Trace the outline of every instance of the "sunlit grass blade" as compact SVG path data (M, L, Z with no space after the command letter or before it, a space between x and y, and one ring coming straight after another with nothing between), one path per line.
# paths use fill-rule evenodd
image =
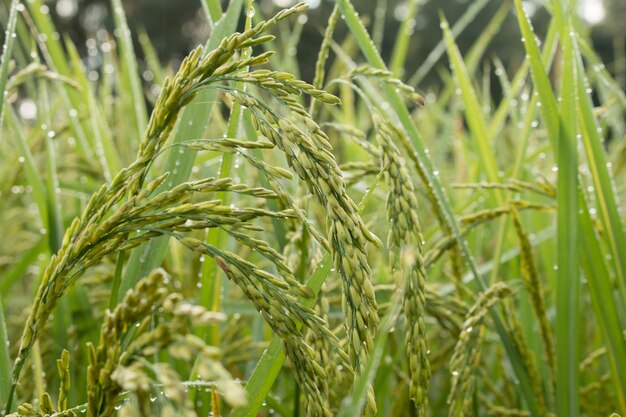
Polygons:
M148 35L145 31L140 31L138 35L138 40L141 46L141 49L145 58L148 67L152 73L153 77L153 82L157 85L163 85L164 80L165 76L165 72L160 62L156 51Z
M491 138L495 137L497 133L501 130L504 125L512 103L519 94L521 90L526 84L529 68L529 63L526 59L520 67L511 82L510 93L501 102L491 119L489 126L489 133ZM557 42L557 35L558 33L556 24L552 22L549 27L544 43L544 49L542 54L543 62L545 68L550 68ZM529 109L534 112L536 111L536 105L538 101L538 95L532 95Z
M52 129L51 124L50 106L48 100L48 90L45 80L39 80L38 84L40 93L39 108L43 115L44 126L49 127L41 132L44 137L45 152L46 160L46 180L45 184L47 213L47 221L42 223L47 224L47 232L50 253L55 254L60 247L64 232L60 201L60 191L58 178L57 159L57 144L53 139L56 134Z
M584 57L592 65L592 76L597 79L597 81L607 86L611 93L619 102L621 107L626 109L626 94L620 86L608 71L600 58L590 45L588 41L584 39L581 35L577 33L577 37L578 45Z
M504 2L481 32L480 35L465 56L464 62L470 76L474 76L483 58L488 47L494 39L501 29L502 24L508 16L511 8L511 4ZM445 82L444 90L437 95L437 102L438 106L444 106L449 102L456 90L455 83L450 80ZM441 41L445 51L445 39L442 39Z
M201 3L206 16L212 27L222 16L223 12L220 0L201 0Z
M69 114L70 117L78 117L82 116L89 120L92 134L93 134L92 140L95 146L95 152L104 175L105 179L110 182L112 178L121 168L121 163L117 148L109 129L101 127L108 123L102 119L103 112L96 99L96 95L91 84L87 78L76 46L68 39L66 42L66 49L75 74L74 79L80 84L83 103L85 104L86 114L80 114L76 111Z
M33 189L33 198L37 206L44 227L48 228L48 208L46 202L46 189L35 161L21 127L17 116L12 108L9 108L7 112L7 125L11 127L20 151L23 161L26 179Z
M537 41L529 20L522 6L521 1L515 0L516 13L523 38L522 38L527 54L536 91L540 99L543 118L548 132L548 137L553 148L556 149L559 135L559 110L557 105L557 101L552 90L552 86L545 65L544 65Z
M580 126L582 142L586 153L586 159L592 179L596 205L603 228L603 234L610 250L610 255L603 256L598 240L593 227L590 213L585 206L581 213L581 247L586 255L584 265L590 289L596 286L595 294L592 298L608 347L613 378L618 388L616 392L622 413L626 412L626 374L619 371L619 363L626 363L626 345L623 337L618 305L623 309L626 304L626 257L624 250L626 243L623 224L618 211L619 201L618 196L614 193L613 184L602 144L590 94L589 85L585 75L581 54L577 47L578 43L574 41L573 44L575 65L578 71L577 86L578 90L577 113ZM604 262L610 257L608 264L613 265L620 291L615 293L611 286L612 279ZM615 303L614 294L620 294L620 303Z
M556 288L557 306L557 414L575 417L580 415L579 380L580 302L580 279L578 257L579 222L578 215L579 207L578 182L577 123L578 117L576 109L577 99L577 70L575 65L569 64L574 62L573 49L573 31L569 7L564 1L554 6L556 19L560 27L560 39L564 63L561 96L561 113L557 155L558 176L557 181L557 263L558 267Z

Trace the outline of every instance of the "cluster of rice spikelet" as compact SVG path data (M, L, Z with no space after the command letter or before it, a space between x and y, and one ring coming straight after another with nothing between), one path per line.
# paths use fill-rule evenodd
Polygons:
M213 324L225 320L222 313L209 312L203 307L186 303L181 295L168 288L169 279L163 270L156 270L147 277L139 281L133 290L129 291L115 310L106 312L98 346L88 345L89 359L87 388L88 392L87 417L110 416L114 413L119 394L123 391L132 393L137 397L141 415L150 415L150 401L144 401L150 396L153 384L149 375L152 370L164 388L165 396L173 403L180 407L182 415L194 415L193 408L177 375L167 364L147 364L146 360L160 350L168 350L173 357L189 360L200 357L203 369L208 370L201 374L203 378L215 381L222 390L227 401L234 405L245 404L245 394L242 388L231 379L228 373L216 360L220 354L217 348L207 346L201 339L189 334L192 324L201 325ZM154 313L161 317L156 326L152 326Z

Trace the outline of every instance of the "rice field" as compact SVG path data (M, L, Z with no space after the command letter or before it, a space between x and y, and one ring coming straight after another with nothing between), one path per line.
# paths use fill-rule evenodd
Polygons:
M110 0L115 29L99 37L95 46L102 65L91 69L68 34L58 31L43 0L7 0L0 13L4 35L0 74L0 226L0 416L284 416L341 417L362 416L626 416L626 205L626 97L619 66L604 63L591 43L589 28L576 12L576 0L544 2L551 19L546 33L536 33L521 0L502 1L471 48L462 53L457 45L467 27L489 1L473 1L460 19L450 24L442 12L437 46L415 72L408 72L418 0L409 0L391 51L382 50L383 17L358 15L359 3L346 0L320 3L330 11L314 68L303 68L294 53L307 22L308 3L298 3L267 15L253 0L199 0L211 35L175 68L160 61L150 36L127 23L124 1ZM486 52L506 20L519 29L519 62L513 66ZM426 75L439 78L440 84L425 84ZM313 80L302 81L300 73L314 73Z

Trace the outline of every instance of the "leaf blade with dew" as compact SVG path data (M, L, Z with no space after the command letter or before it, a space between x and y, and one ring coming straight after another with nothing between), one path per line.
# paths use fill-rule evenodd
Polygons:
M577 120L576 111L577 77L575 65L564 65L562 108L560 112L544 66L530 21L524 11L520 0L515 0L517 15L536 88L542 102L542 113L552 147L558 159L557 258L558 265L557 280L557 336L556 340L557 364L557 413L565 415L579 416L578 381L578 356L577 352L579 325L578 317L579 295L577 240L579 222L578 217L578 183L576 142L575 135ZM573 62L573 40L570 34L571 24L565 11L561 9L562 4L555 3L557 25L561 38L564 62Z
M5 33L5 37L0 65L0 124L2 126L4 105L6 101L6 90L9 72L9 64L15 42L15 34L17 22L19 0L12 0L10 7L10 11ZM2 135L4 130L0 128L0 144L2 141Z
M618 305L615 301L613 283L603 254L601 245L588 210L582 210L580 217L582 234L586 239L579 239L579 249L581 256L581 266L586 276L593 310L598 319L600 328L607 347L612 377L616 386L616 392L622 413L626 412L626 375L621 369L621 364L626 363L626 343L622 329Z
M47 87L44 80L39 80L40 102L40 107L43 117L44 126L48 126L51 130L46 130L42 129L44 140L46 164L46 174L47 180L45 183L47 213L47 228L46 232L48 236L49 248L51 254L56 253L60 247L64 232L59 193L60 188L59 184L57 162L58 158L57 153L58 144L53 139L56 134L51 128L51 121L50 104L48 100Z
M618 207L620 203L612 185L612 180L600 136L598 123L594 114L593 104L590 96L591 91L586 78L580 52L576 50L575 62L580 76L577 80L578 97L577 108L581 130L581 136L588 162L598 209L611 253L613 265L617 275L618 284L621 294L621 304L626 307L626 255L623 254L626 247L626 237L624 233L624 225L619 214Z
M96 93L88 79L82 65L80 56L75 45L70 39L66 39L66 48L69 60L75 70L75 78L79 84L83 102L87 110L87 115L86 117L89 121L92 133L94 144L97 150L96 153L106 181L110 182L115 174L121 169L120 156L112 137L110 130L104 127L107 123L103 117L103 110L96 99ZM75 112L70 112L69 117L77 117Z
M586 275L590 288L594 285L596 295L592 297L608 347L613 379L618 388L617 395L622 412L626 412L626 374L618 370L618 364L626 362L626 345L624 341L618 306L622 309L626 306L625 283L626 275L626 257L623 250L626 246L623 224L618 211L619 201L618 196L613 190L611 174L606 160L592 103L588 81L584 71L578 36L572 40L575 65L579 75L577 79L578 97L576 104L581 133L581 137L590 171L600 219L603 226L603 236L608 243L609 253L604 257L593 227L590 211L583 204L580 216L581 236L586 237L578 242L584 254L582 266L587 269ZM605 262L613 266L619 291L612 291L612 279ZM608 256L612 257L609 263L605 261ZM620 303L616 303L614 296L618 298Z
M503 22L508 15L512 5L504 2L485 27L476 41L468 51L464 60L470 76L474 75L480 63L481 58L484 56L485 52L500 29ZM438 94L437 101L438 105L443 106L448 103L455 90L454 82L446 82L445 87L442 93ZM445 40L443 39L440 41L444 49L443 51L445 54ZM454 34L454 26L452 31Z
M33 197L39 212L43 227L48 228L48 217L47 194L45 186L40 174L33 156L21 127L17 116L12 108L9 108L7 112L7 122L12 128L18 144L23 161L26 179L33 190Z

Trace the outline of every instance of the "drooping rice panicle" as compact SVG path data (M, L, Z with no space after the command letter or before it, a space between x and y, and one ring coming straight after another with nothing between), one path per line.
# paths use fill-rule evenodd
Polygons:
M317 200L327 210L329 242L334 256L334 262L343 280L348 336L350 340L350 356L356 373L361 373L365 366L367 355L378 326L378 316L376 302L370 276L371 272L368 264L365 246L368 241L378 244L378 239L368 231L359 214L356 205L348 196L327 136L296 102L286 99L278 89L279 98L293 111L290 117L280 117L253 97L236 94L233 98L252 111L255 127L266 137L285 153L289 165L307 185ZM337 99L327 97L327 93L315 93L317 99L335 104ZM373 414L376 408L373 393L368 400L369 409ZM267 73L264 76L273 77L274 83L281 84L285 82L275 74ZM303 92L309 93L316 90L307 87ZM301 84L291 83L301 88Z
M375 120L382 152L381 168L385 173L385 179L390 189L387 201L387 215L391 225L388 237L388 245L390 249L390 263L393 271L397 268L406 277L404 302L404 309L406 332L406 347L409 364L410 378L410 397L416 405L419 416L425 416L428 408L428 387L430 376L430 365L427 357L429 352L425 321L425 291L426 271L422 254L422 238L417 211L417 199L411 178L401 159L400 153L393 140L398 136L393 126L379 119Z

